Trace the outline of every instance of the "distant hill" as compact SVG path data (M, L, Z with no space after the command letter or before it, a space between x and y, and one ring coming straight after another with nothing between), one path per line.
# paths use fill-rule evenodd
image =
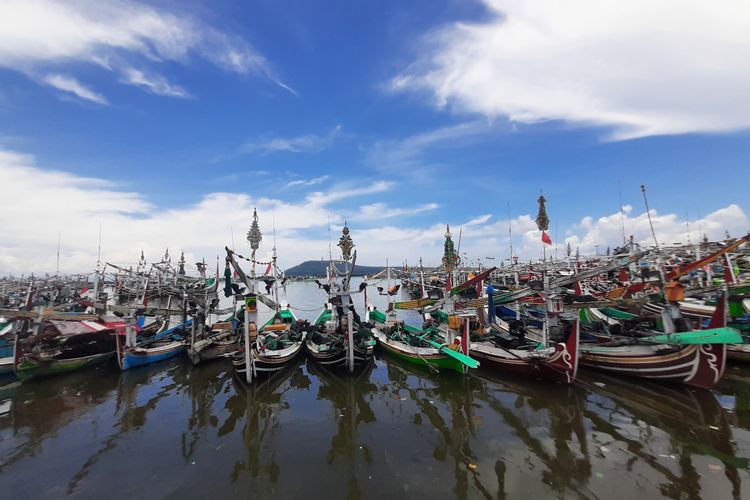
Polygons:
M326 268L329 263L329 261L309 260L290 268L285 271L286 276L292 277L305 276L326 276ZM372 266L364 266L356 265L354 269L354 276L373 275L384 269L384 267ZM340 271L349 270L349 266L342 261L336 261L336 266Z

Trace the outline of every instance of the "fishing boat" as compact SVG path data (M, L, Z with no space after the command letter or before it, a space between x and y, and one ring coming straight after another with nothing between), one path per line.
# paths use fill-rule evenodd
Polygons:
M40 325L38 333L22 338L17 334L15 345L14 368L17 378L23 382L30 380L69 372L104 363L115 353L115 335L125 329L125 322L72 321L49 320Z
M520 320L509 323L495 317L492 298L495 292L491 284L487 288L489 325L485 328L480 326L471 330L471 355L480 361L483 368L497 370L526 377L542 379L555 382L572 383L576 376L578 367L579 326L576 319L563 320L550 313L543 326L541 340L531 338L525 326ZM557 304L558 313L562 313L562 304ZM552 296L549 301L555 302Z
M14 353L15 333L13 333L13 322L7 321L0 319L0 376L12 374L14 366Z
M223 358L237 351L238 347L238 334L236 328L238 323L236 319L230 318L231 319L215 323L188 347L188 354L193 364L198 364L202 362Z
M305 321L298 321L289 306L281 307L279 303L279 283L283 278L283 272L278 269L275 241L271 261L266 263L268 267L263 281L267 284L267 291L273 286L274 300L259 291L255 271L255 256L262 238L259 227L257 211L254 211L252 224L248 233L248 240L253 251L251 258L245 258L226 247L227 261L246 285L247 293L243 295L244 303L242 318L244 334L236 352L230 356L235 375L249 385L259 378L273 375L281 371L292 363L302 351L305 337L309 323ZM274 313L259 329L251 318L257 315L257 301L261 302L272 309ZM236 261L235 256L252 262L251 280L249 279ZM226 283L228 292L233 289L230 283Z
M375 343L369 326L362 322L354 307L352 300L352 294L365 292L367 286L364 282L358 291L350 291L350 282L356 262L356 252L351 253L354 244L349 233L349 229L345 224L338 245L341 249L343 262L348 265L351 259L351 265L347 271L339 271L331 258L328 268L328 280L324 287L330 299L311 326L306 342L307 352L311 359L329 369L336 368L345 368L350 372L372 361Z
M390 310L385 313L373 308L368 310L367 320L375 325L374 334L380 348L392 356L429 369L439 369L456 371L463 374L467 368L476 368L480 362L458 351L459 346L454 342L447 342L443 332L435 327L420 329L409 325L398 319L395 310Z
M588 368L630 376L675 383L680 383L699 388L710 389L722 378L726 366L727 344L742 342L741 335L735 330L725 326L726 299L722 298L717 306L708 329L660 334L653 332L645 332L641 334L609 336L598 336L596 342L583 342L580 346L582 365ZM679 315L679 305L673 302L665 312L664 317L668 314L675 316Z
M171 359L186 352L187 347L185 343L186 330L192 325L192 319L188 319L170 328L166 328L147 338L138 338L130 324L123 335L118 335L117 348L117 359L121 370L126 370Z
M288 309L280 309L258 330L253 322L246 323L247 335L249 340L250 350L245 348L245 343L240 344L231 358L234 371L240 380L250 382L262 376L270 376L282 370L297 358L302 352L307 323L298 321L292 311ZM252 368L248 374L248 365Z
M444 332L432 324L424 325L422 329L407 324L398 318L396 309L408 309L411 305L407 303L391 303L391 294L387 292L387 308L385 313L369 306L366 320L376 325L374 332L379 347L389 354L417 365L424 366L431 370L439 369L452 370L461 373L479 367L479 362L469 356L470 340L468 335L473 314L455 315L439 310L445 303L455 304L447 292L458 294L479 282L482 278L473 278L461 286L452 289L450 284L457 279L458 254L455 250L449 226L447 226L444 247L443 266L446 272L446 296L424 310L431 309L437 314L442 313L448 321L448 329ZM390 267L388 267L387 284L390 289ZM416 308L423 307L417 303Z
M308 355L316 362L328 368L347 368L348 350L348 341L347 337L349 318L341 305L335 306L328 303L312 324L307 336L306 345ZM355 368L371 363L375 342L372 335L372 331L359 321L357 316L351 315L355 330L352 335L353 341L353 360Z

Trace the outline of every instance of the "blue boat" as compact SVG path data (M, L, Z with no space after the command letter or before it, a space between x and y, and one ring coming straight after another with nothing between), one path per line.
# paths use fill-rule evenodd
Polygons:
M138 342L134 347L120 346L120 342L118 342L118 360L121 370L125 370L166 360L174 357L186 352L187 348L185 341L185 331L192 326L192 319L158 333L151 338Z

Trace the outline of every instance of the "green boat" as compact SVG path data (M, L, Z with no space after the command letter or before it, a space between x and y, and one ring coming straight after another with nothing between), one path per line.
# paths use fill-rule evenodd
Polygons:
M407 325L402 321L398 321L393 310L387 315L380 311L373 309L368 311L367 320L375 325L374 334L379 346L385 351L393 356L417 365L447 370L452 370L463 374L467 368L477 368L480 364L475 360L453 349L451 345L445 343L443 335L438 329L433 327L423 330Z
M23 382L33 379L63 374L104 363L115 353L115 329L102 329L69 335L58 335L52 338L35 338L36 336L16 340L15 372L18 379Z

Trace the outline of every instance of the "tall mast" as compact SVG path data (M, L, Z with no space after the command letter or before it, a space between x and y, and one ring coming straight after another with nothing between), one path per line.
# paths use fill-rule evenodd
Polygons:
M625 233L624 217L623 210L622 195L621 188L621 184L618 180L618 187L619 207L620 221L621 229L621 233L623 241L623 245L627 244Z
M280 309L279 298L278 280L277 263L277 255L275 225L275 210L272 214L273 236L273 254L272 259L273 265L274 279L275 305L275 309L277 313Z
M655 231L653 225L647 198L645 185L641 185L641 189L643 196L646 210L651 231L655 244L657 251L659 251L659 244L656 237Z

